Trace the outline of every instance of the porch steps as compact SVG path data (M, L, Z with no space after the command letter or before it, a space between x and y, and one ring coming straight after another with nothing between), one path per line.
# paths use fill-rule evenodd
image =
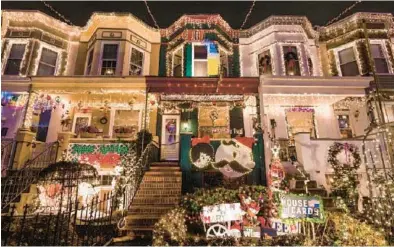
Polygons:
M146 172L134 199L128 210L128 214L126 217L126 225L124 229L129 235L136 236L151 236L154 225L160 218L163 215L178 205L181 196L182 180L182 174L179 167L179 164L174 162L156 162L151 164L150 170Z

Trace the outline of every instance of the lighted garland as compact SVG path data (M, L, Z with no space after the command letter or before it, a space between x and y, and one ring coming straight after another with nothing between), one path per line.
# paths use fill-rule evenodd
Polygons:
M394 72L394 57L393 50L391 46L389 41L387 39L385 43L389 58L390 62L391 62L391 66Z
M357 50L360 55L360 60L361 74L363 75L367 75L372 71L370 66L368 54L367 48L365 44L364 40L361 40L357 42L356 45Z
M332 195L341 197L349 208L354 210L357 203L358 194L357 187L359 183L357 175L357 171L361 164L361 159L358 148L352 144L335 142L329 149L328 156L327 160L334 170L334 174L332 186ZM337 157L341 152L345 152L346 159L348 159L347 153L349 153L353 159L350 163L349 160L345 163L340 162Z
M335 59L334 51L332 50L330 50L329 53L330 70L332 76L338 76L339 74L337 67L337 65Z

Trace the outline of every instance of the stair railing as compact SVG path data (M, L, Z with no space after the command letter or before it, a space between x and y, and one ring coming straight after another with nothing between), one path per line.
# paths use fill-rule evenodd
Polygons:
M24 166L20 170L16 170L14 174L12 174L2 182L2 189L1 198L2 204L1 211L3 212L12 203L25 191L29 189L30 185L37 181L39 172L50 165L56 162L57 155L59 143L57 141L52 143L46 144L45 150L37 155L32 159L27 161Z
M1 141L1 176L4 177L7 175L7 172L10 168L11 162L12 162L15 149L15 144L16 142L12 139L4 139L2 140Z
M159 146L157 142L151 141L147 146L139 158L136 164L135 177L130 183L126 185L124 196L124 210L127 210L131 204L137 192L145 174L145 173L149 168L151 163L159 160L158 155L159 157Z

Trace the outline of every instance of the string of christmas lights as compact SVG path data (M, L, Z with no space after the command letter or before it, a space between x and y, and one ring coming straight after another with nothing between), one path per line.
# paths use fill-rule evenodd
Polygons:
M246 16L240 28L240 30L242 30L245 24L252 12L254 8L255 4L255 0L254 0L249 10L249 11Z
M336 17L331 20L328 22L327 22L325 26L327 26L337 21L338 20L344 15L352 9L359 3L362 1L360 0L358 1L357 1L343 11Z
M144 3L146 7L148 12L152 19L156 28L159 29L160 29L156 21L156 20L153 15L150 9L146 0L144 0Z
M42 0L40 1L53 12L59 17L67 23L73 26L75 25L68 19L63 15L61 14L57 11L49 4L46 2Z

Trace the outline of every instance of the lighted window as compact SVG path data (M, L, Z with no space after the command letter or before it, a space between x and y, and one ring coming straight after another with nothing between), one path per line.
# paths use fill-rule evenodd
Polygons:
M208 55L207 46L203 45L197 46L198 45L194 46L194 76L201 77L206 77L208 74L208 62L207 57Z
M258 55L258 61L259 75L272 75L272 64L271 56L269 50L268 50Z
M142 75L143 71L143 52L140 51L134 48L132 48L131 51L130 62L129 75Z
M182 67L183 55L183 51L184 50L180 49L175 52L174 51L173 58L173 76L176 77L182 77Z
M43 48L41 53L41 57L39 63L38 69L37 71L37 75L48 76L54 75L55 74L57 59L58 55L57 52L55 52L46 48Z
M87 64L86 71L86 75L90 75L91 70L92 66L93 58L94 49L91 49L88 54Z
M375 65L376 71L378 73L389 73L386 59L385 58L382 50L381 45L377 44L372 44L371 47L372 59L373 57Z
M21 64L25 51L26 45L24 44L13 44L11 48L10 52L5 69L4 74L7 75L19 75Z
M296 46L284 46L283 49L285 64L286 75L297 76L301 75L300 74L300 68L298 55Z
M342 138L351 138L352 136L352 131L350 127L349 116L350 115L346 115L342 114L343 115L337 115L339 130L340 128L340 133Z
M352 47L339 51L338 56L339 54L340 69L341 67L342 76L355 76L359 75L359 71L355 56L354 51Z
M117 64L118 44L104 44L103 49L102 58L101 75L114 75L116 71Z

